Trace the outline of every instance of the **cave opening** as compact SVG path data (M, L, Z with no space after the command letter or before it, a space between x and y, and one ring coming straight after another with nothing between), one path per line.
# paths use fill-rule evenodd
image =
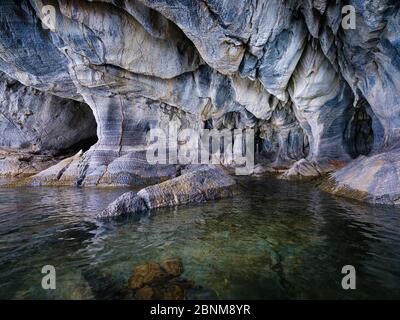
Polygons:
M64 128L71 133L69 141L62 147L58 149L53 153L58 156L70 156L75 154L81 151L86 152L94 145L98 142L97 129L97 123L94 114L92 110L87 104L84 103L74 104L73 109L72 116L65 119Z
M80 151L82 150L84 152L88 151L93 145L97 143L98 139L97 135L86 138L75 143L69 147L65 149L58 151L62 154L75 154Z
M344 135L345 145L346 145L348 154L354 159L361 155L368 155L372 151L374 144L374 136L373 119L368 111L369 107L368 103L364 100L362 100L355 109L353 115L350 120L346 128Z

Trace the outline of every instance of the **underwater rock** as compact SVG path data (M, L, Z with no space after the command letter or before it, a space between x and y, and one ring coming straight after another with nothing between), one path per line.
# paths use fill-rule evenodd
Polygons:
M152 300L161 299L162 294L158 289L158 291L154 288L146 286L137 290L134 297L138 300Z
M173 284L172 285L165 286L167 287L163 290L163 299L166 300L183 300L185 296L184 290L181 288L183 287Z
M148 262L142 265L141 265L134 268L132 277L128 281L128 287L134 289L138 289L143 287L147 285L154 285L162 281L165 281L169 276L168 274L159 264L155 263Z
M135 292L135 299L142 300L183 300L185 297L185 289L181 286L174 284L167 283L167 284L161 287L151 287L147 286L139 289Z
M183 268L182 261L179 259L167 259L169 260L165 260L160 263L161 267L170 275L174 277L176 277L180 276L183 272Z
M166 259L159 263L151 262L147 262L134 268L132 276L128 279L128 287L135 290L134 295L135 299L142 300L181 300L185 298L185 291L196 288L194 281L179 277L183 272L183 267L181 259L174 259Z
M115 299L130 300L134 298L132 291L122 283L116 281L114 276L107 271L102 270L95 266L90 266L88 269L83 271L82 275L85 281L88 285L95 299Z

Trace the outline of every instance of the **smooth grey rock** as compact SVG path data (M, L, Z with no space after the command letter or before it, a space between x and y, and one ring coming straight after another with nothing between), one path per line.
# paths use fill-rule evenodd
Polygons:
M149 209L146 205L146 203L144 199L138 196L136 192L127 192L121 196L108 206L97 218L104 218L113 217L126 214L131 214L143 212Z
M312 163L306 159L302 159L297 162L288 170L283 174L280 178L287 180L298 180L311 179L322 176L316 165Z
M132 192L125 193L106 208L103 212L98 215L99 218L113 217L125 214L133 214L142 212L147 210L178 205L182 205L192 203L197 203L229 197L233 195L236 182L226 173L221 168L215 167L202 167L165 182L145 188L136 193Z
M308 158L314 161L323 161L327 159L344 160L348 160L349 157L344 148L343 134L350 117L352 104L352 93L349 86L340 77L320 50L309 44L299 64L292 77L289 90L293 104L296 116L309 138L310 148L310 152Z
M322 186L323 190L339 195L376 204L395 205L400 205L400 151L398 148L393 150L378 154L368 157L362 156L352 162L346 167L331 174L328 181Z

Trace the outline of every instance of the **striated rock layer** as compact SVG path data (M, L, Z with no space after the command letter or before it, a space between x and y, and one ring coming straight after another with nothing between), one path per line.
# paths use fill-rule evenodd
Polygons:
M207 201L230 197L234 194L236 182L226 173L221 168L209 167L201 167L178 177L156 185L145 188L136 193L132 192L125 193L106 208L98 217L103 218L113 217L126 214L139 214L152 209L195 203L199 203Z
M397 143L400 136L400 3L395 0L342 1L312 0L138 0L134 1L36 0L3 0L0 9L0 146L16 152L22 150L39 154L72 156L53 166L27 170L30 177L15 184L52 185L147 185L180 176L183 167L175 164L150 165L145 158L150 142L147 134L152 127L167 129L171 122L177 124L178 134L189 128L198 131L202 129L255 129L256 160L278 171L287 170L281 178L298 179L318 177L330 172L329 191L352 196L381 203L399 204L400 184L398 180ZM355 13L354 28L344 28L342 10L345 5L351 5ZM0 158L0 171L19 172L2 163Z

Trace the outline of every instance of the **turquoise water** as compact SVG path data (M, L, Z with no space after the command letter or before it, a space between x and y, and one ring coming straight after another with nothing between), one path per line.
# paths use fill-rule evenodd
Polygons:
M159 210L136 218L124 218L113 221L98 221L93 216L127 189L90 188L34 188L0 189L0 299L108 299L131 298L133 294L125 287L132 268L146 261L158 262L166 258L180 257L184 265L184 276L194 281L204 289L186 293L188 298L254 299L300 299L323 298L345 299L364 298L400 298L400 209L370 206L327 195L308 184L292 184L272 179L262 180L246 179L241 182L242 193L234 198L199 205ZM341 288L341 270L344 265L354 265L357 271L357 289L349 292ZM41 267L52 264L56 269L57 290L43 290L41 286Z

